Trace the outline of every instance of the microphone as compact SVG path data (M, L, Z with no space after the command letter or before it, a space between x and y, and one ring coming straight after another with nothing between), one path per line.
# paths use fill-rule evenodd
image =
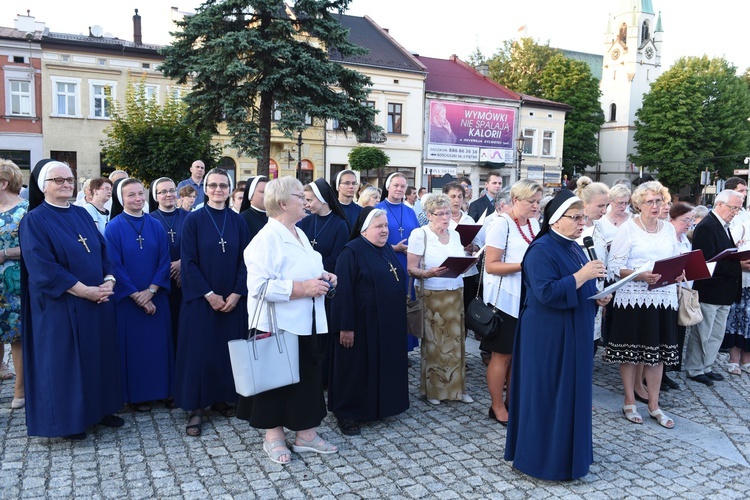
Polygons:
M591 236L587 236L583 238L583 243L590 258L590 260L598 260L594 246L593 238Z

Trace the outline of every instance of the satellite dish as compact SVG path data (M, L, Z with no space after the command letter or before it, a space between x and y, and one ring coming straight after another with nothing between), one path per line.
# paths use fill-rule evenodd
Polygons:
M108 32L103 34L104 38L113 38L113 34Z
M91 27L91 32L92 36L97 37L102 37L103 33L103 29L100 25L95 25Z

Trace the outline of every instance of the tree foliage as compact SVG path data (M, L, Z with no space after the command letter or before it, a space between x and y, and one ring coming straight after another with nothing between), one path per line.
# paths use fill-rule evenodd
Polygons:
M739 168L750 148L750 89L741 76L737 76L735 67L722 58L710 59L705 56L681 58L652 84L650 92L644 96L643 105L637 113L635 140L638 144L636 153L629 160L652 169L658 169L660 181L671 188L678 189L686 185L698 184L701 171L707 168L723 177L731 175L734 168Z
M347 41L348 31L341 26L334 13L344 12L351 0L295 0L293 10L287 9L283 0L207 0L197 10L196 14L179 23L173 44L162 49L165 59L162 70L165 75L182 83L192 81L192 91L186 98L190 117L201 130L215 131L217 123L224 122L232 138L232 145L242 152L258 158L258 172L267 175L270 157L272 114L275 108L281 118L273 124L289 138L306 128L306 116L322 119L335 119L343 129L350 128L356 135L377 129L373 120L376 110L360 105L367 97L371 83L368 77L329 60L329 50L336 51L343 57L361 54L365 51Z
M600 102L599 82L592 74L587 64L567 58L558 50L549 46L549 42L543 45L536 42L531 38L505 41L503 47L488 61L490 77L513 91L570 105L573 109L567 113L563 141L563 173L571 175L574 169L582 169L587 166L594 165L600 161L598 150L597 137L604 120Z
M349 164L350 168L357 171L362 171L382 168L388 165L390 158L383 150L376 147L368 146L359 146L352 149L348 154Z
M580 171L587 166L594 165L601 160L598 150L597 137L604 120L603 113L599 101L601 94L598 80L592 75L589 67L586 63L567 58L559 53L550 58L541 75L539 83L542 96L546 99L570 105L573 109L567 113L564 133L563 154L563 173L571 175L575 169Z
M543 71L552 57L560 52L549 46L549 42L545 45L538 44L531 38L523 38L519 40L506 40L494 56L488 60L490 77L499 83L516 92L542 97L541 79Z
M107 138L101 141L105 160L109 164L125 170L133 177L149 182L163 176L178 180L188 175L191 163L197 159L202 159L207 166L213 165L218 159L221 153L221 146L211 143L211 133L207 131L199 132L185 120L186 112L186 105L171 95L166 96L162 105L146 97L145 78L137 82L131 80L126 89L124 106L113 99L109 101L112 111L112 122L104 131Z

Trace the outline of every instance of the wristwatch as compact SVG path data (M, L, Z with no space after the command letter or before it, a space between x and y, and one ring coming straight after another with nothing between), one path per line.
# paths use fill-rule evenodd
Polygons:
M114 284L116 284L116 280L115 277L110 275L110 276L105 277L103 280L103 282L107 282L110 281Z
M157 290L153 288L148 288L149 292L151 292L154 296L157 292Z

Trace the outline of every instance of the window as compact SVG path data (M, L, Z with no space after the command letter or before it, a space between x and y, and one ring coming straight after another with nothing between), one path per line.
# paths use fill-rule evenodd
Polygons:
M150 63L142 63L142 69L150 69L151 67Z
M525 128L523 131L523 136L525 140L523 150L523 155L533 155L535 150L535 142L536 130L532 128Z
M25 64L26 62L26 60L24 56L12 56L12 59L14 63Z
M97 60L98 65L101 66L106 66L106 60L107 59L101 58Z
M81 118L80 93L80 88L81 80L78 78L65 78L52 76L53 105L52 116L65 117L74 117Z
M32 116L32 107L31 82L27 81L10 80L10 114L20 116Z
M542 137L542 156L554 156L554 131L550 130L544 130Z
M100 119L107 119L111 118L112 108L112 101L116 96L116 82L110 81L89 80L89 89L90 99L89 118Z
M147 84L144 87L146 100L149 101L154 100L159 103L159 85Z
M0 149L0 159L6 159L14 162L20 169L27 170L31 168L31 150L20 150Z
M398 103L388 103L387 128L387 132L390 133L400 134L402 131L402 104Z
M68 55L62 55L61 57L61 61L64 62L69 62L70 56Z
M313 120L311 116L307 114L306 114L304 119L304 123L309 126L312 126L313 122Z
M615 103L610 104L610 112L609 121L613 122L616 121L617 113L617 107Z
M278 103L274 101L272 109L272 121L279 121L281 118L281 112L278 108Z
M375 102L373 101L369 101L369 100L368 101L364 101L363 100L362 105L369 108L375 108ZM373 122L375 122L375 117L373 117Z

